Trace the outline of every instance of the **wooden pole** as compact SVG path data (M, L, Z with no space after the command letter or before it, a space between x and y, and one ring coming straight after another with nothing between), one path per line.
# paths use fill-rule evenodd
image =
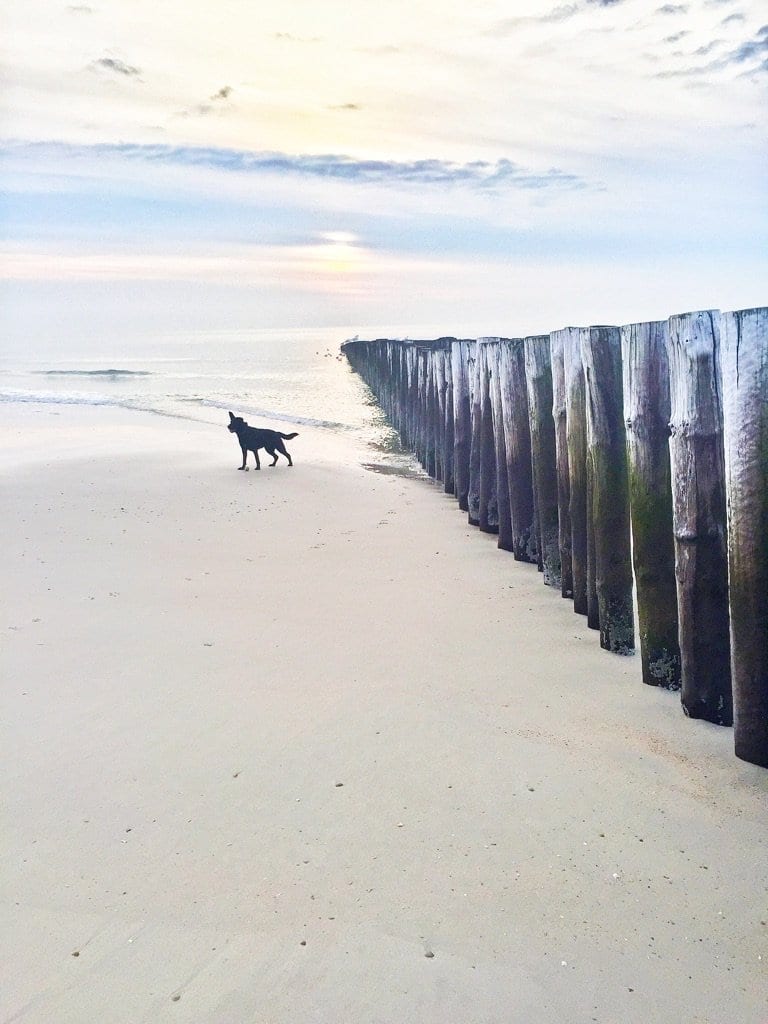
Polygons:
M479 444L478 525L482 532L498 533L498 512L496 466L496 448L494 435L490 388L490 369L488 353L495 340L491 338L481 338L477 340L475 381L479 390L480 430L477 440ZM473 428L473 446L477 438Z
M444 424L443 431L444 492L450 494L455 494L455 461L454 410L452 372L453 339L446 339L446 347L442 350L444 400L443 405Z
M580 333L587 397L587 453L591 490L591 513L594 532L595 580L598 601L601 647L620 655L634 652L634 626L626 433L623 414L620 330L616 327L590 327Z
M724 471L721 392L719 311L713 310L676 315L670 318L668 344L671 396L670 445L681 664L681 699L686 715L724 725L732 724Z
M550 333L550 349L552 372L553 404L552 412L555 428L558 505L558 533L561 567L561 596L565 598L573 598L572 543L572 527L570 511L570 479L568 458L566 393L564 351L567 329Z
M511 519L506 445L501 394L500 365L501 346L504 339L496 339L493 345L486 345L486 357L488 362L490 381L490 401L492 414L496 461L495 467L497 498L498 524L498 547L503 550L513 551L514 547L514 538Z
M437 428L437 400L434 363L435 354L433 345L424 346L424 369L425 381L424 385L425 399L425 431L426 469L428 474L434 479L438 479Z
M636 583L643 682L673 690L680 690L680 659L672 518L672 498L669 444L670 395L666 320L621 327L624 411L626 421L633 560Z
M474 342L462 340L452 342L451 351L451 365L454 421L454 463L455 493L461 510L468 511L472 417L471 384L472 353Z
M571 556L574 611L579 614L588 615L587 586L587 568L588 556L586 438L587 438L585 384L580 345L580 327L567 327L560 332L563 339L564 373L566 417L566 442L568 453L569 491L569 510L571 526ZM595 592L595 615L597 616Z
M471 525L479 526L480 510L480 489L482 438L482 410L480 381L481 371L478 351L479 347L476 342L470 360L470 388L471 424L469 466L468 521Z
M500 340L498 356L499 381L506 456L511 525L513 537L513 552L516 560L526 562L538 562L533 489L530 425L525 367L525 350L523 338Z
M768 768L768 309L764 307L722 314L722 355L725 447L728 501L728 533L731 657L733 686L735 751L738 758Z
M587 623L590 629L600 630L600 617L597 587L595 522L594 509L594 466L589 454L589 429L588 424L586 375L584 373L582 352L584 343L588 343L591 328L580 328L579 333L579 358L582 364L583 387L584 391L585 467L585 500L586 584Z
M525 337L525 366L528 395L534 492L538 521L538 534L540 538L540 560L546 585L561 588L561 567L560 563L555 429L552 417L553 395L549 335Z

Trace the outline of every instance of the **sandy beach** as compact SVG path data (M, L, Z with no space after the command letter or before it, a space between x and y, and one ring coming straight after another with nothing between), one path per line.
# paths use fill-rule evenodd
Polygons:
M684 719L676 695L641 685L639 659L607 655L568 603L466 522L453 500L424 479L366 471L360 452L309 428L289 444L296 466L236 473L240 451L225 429L123 410L29 405L2 408L2 610L4 801L1 1021L28 1024L556 1024L763 1024L768 1018L768 772L735 759L731 730Z

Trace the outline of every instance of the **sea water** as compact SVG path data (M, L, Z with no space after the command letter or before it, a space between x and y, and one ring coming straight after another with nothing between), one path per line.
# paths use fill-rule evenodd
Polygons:
M25 347L23 343L6 344L0 352L0 403L30 403L118 407L218 425L226 424L229 409L254 425L293 424L298 431L303 424L344 436L377 452L382 459L399 462L406 458L366 384L353 372L339 350L346 332L327 329L210 331L152 334L116 343L72 339Z

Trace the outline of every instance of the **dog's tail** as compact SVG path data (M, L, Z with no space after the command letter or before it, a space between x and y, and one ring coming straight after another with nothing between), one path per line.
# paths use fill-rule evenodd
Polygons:
M280 433L279 436L285 440L290 440L298 436L298 432L288 434Z

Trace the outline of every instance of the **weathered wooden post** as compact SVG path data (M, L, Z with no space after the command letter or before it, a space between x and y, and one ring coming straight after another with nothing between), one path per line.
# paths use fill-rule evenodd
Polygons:
M454 421L454 461L455 493L461 510L468 511L468 504L472 423L471 374L473 367L473 356L474 342L458 339L451 344L451 363Z
M482 409L480 380L481 376L481 365L479 353L479 345L476 341L470 365L470 381L471 422L469 468L468 511L468 521L470 525L479 525L480 511L480 491L482 436Z
M668 344L671 396L670 444L673 496L673 511L681 661L681 702L687 715L725 725L732 724L724 471L721 393L719 311L712 310L678 315L670 318Z
M626 435L623 413L620 330L616 327L589 327L580 334L586 389L587 423L587 452L595 558L595 583L598 601L601 647L620 655L634 652L634 618L632 588L631 547Z
M600 630L600 619L596 577L596 546L593 509L594 491L593 481L594 475L594 467L588 453L589 441L586 376L584 372L582 355L584 339L589 339L590 328L579 328L579 360L582 365L582 384L584 395L584 411L585 491L585 508L586 576L585 580L586 590L587 623L590 629Z
M435 426L435 476L440 482L444 481L445 466L444 461L445 431L445 386L443 352L439 343L435 343L432 352L432 378Z
M567 423L564 346L568 329L550 332L550 349L552 372L553 404L552 412L555 429L558 503L559 541L561 568L561 595L565 598L573 597L572 546L572 527L570 511L570 481L567 439Z
M672 516L672 497L669 446L670 392L667 352L667 321L658 321L621 327L624 410L626 427L633 556L636 583L643 682L674 690L680 690L680 659Z
M490 376L487 353L488 346L494 339L478 338L476 345L474 375L472 442L470 465L469 521L475 524L484 532L497 533L498 519L496 477L496 456L490 395Z
M437 439L437 402L434 367L434 346L430 344L424 346L424 388L426 471L435 480L438 476Z
M498 354L499 380L507 466L507 473L514 556L517 561L537 562L538 556L533 490L530 426L525 368L525 348L523 339L501 339Z
M571 556L574 611L579 614L588 615L587 583L588 541L586 440L587 437L585 385L580 343L580 327L568 327L559 332L563 339L564 373L566 417L566 440L568 455L569 489L569 509L571 525ZM595 592L595 626L599 628L599 616L597 610Z
M444 419L443 437L444 483L444 491L448 494L455 494L455 460L454 409L452 374L452 365L453 339L446 339L446 346L442 352L443 362L443 377L444 399L443 407Z
M768 307L723 313L722 322L722 364L726 468L727 476L731 659L733 688L735 753L739 758L768 768Z
M535 502L538 519L538 535L540 539L540 560L546 585L561 587L561 568L560 564L555 430L552 415L553 398L549 335L525 337L525 366L528 397L531 440L533 481Z
M500 549L512 551L514 547L514 539L511 519L506 444L501 394L500 365L501 346L504 339L496 339L493 344L486 345L486 355L488 363L490 379L490 398L496 459L496 480L498 523L498 545Z

